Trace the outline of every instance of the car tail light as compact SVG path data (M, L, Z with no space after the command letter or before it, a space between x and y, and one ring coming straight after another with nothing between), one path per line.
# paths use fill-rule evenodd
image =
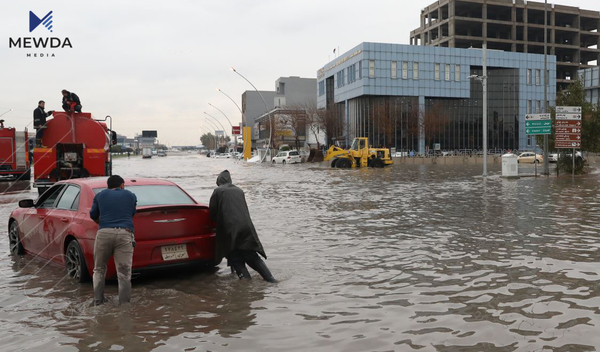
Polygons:
M289 156L286 158L291 159L291 157Z

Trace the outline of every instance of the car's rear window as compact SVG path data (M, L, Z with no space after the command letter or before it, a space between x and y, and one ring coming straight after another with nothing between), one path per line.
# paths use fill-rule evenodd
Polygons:
M299 152L295 151L290 152L289 154L294 156L299 155Z
M138 186L126 186L125 189L130 191L136 195L137 199L137 207L145 206L168 205L177 205L181 204L186 205L191 204L195 204L194 200L191 198L178 187L170 185L142 185ZM97 194L107 188L97 188L93 190Z

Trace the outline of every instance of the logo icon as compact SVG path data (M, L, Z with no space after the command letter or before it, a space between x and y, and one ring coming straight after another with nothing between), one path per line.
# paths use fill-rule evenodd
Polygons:
M43 24L50 32L54 32L52 30L52 10L41 19L31 11L30 12L30 20L29 18L30 32L31 32L37 28L40 24Z

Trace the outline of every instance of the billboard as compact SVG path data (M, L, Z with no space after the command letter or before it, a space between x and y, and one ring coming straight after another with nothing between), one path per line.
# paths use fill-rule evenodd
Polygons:
M155 130L149 130L147 131L142 131L142 137L149 138L157 138L157 131Z

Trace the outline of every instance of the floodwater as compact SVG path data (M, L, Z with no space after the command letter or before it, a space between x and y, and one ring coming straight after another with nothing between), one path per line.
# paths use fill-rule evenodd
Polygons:
M177 182L202 203L209 200L218 172L228 168L235 183L244 189L255 224L269 257L267 263L280 283L269 284L259 279L239 282L222 262L218 270L146 277L134 281L132 304L120 307L115 303L116 284L106 287L112 302L99 307L92 307L92 284L77 285L65 278L64 270L28 256L14 258L9 255L6 227L9 214L19 199L36 195L24 185L1 184L0 209L0 313L0 351L490 351L600 351L600 236L600 176L504 180L495 175L485 180L479 177L481 166L398 165L382 170L341 170L311 165L249 165L231 160L216 160L192 154L146 160L136 158L115 160L114 172L126 176L162 177Z

